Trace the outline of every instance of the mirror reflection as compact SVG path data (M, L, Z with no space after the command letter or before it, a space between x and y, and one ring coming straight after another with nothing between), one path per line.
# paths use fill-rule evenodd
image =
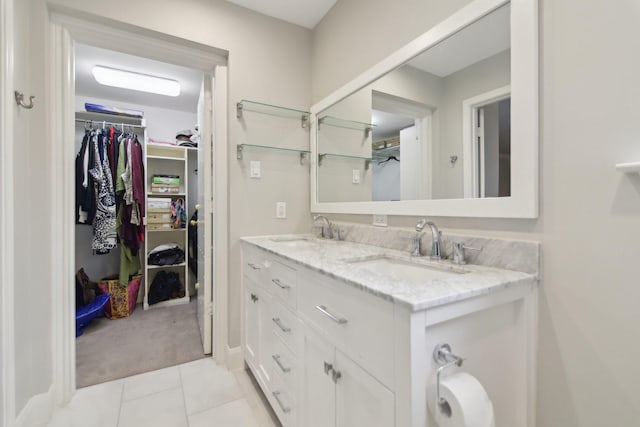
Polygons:
M461 30L408 62L318 114L318 202L386 201L492 197L511 196L510 118L510 8L507 4Z

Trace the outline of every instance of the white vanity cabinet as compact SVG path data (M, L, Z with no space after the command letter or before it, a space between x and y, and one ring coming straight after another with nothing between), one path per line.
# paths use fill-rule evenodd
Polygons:
M266 250L247 241L243 241L244 329L242 345L245 359L283 425L289 427L436 427L435 421L427 408L427 400L435 398L433 385L438 364L433 359L434 348L441 343L450 343L453 352L465 358L462 370L475 376L485 387L494 404L497 426L534 427L536 276L506 271L504 286L452 302L416 308L385 295L339 279L345 270L329 259L317 261L317 254L306 252L297 263L292 251L286 257L277 255L276 243L265 238L247 238L274 250ZM346 243L341 245L345 253L351 253ZM306 267L315 261L317 267ZM479 272L476 280L484 280Z

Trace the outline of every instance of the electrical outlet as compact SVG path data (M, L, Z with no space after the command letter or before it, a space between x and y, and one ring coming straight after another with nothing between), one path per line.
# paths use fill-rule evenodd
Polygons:
M387 222L387 215L381 214L374 214L373 217L373 223L372 223L374 226L387 227L388 223Z
M355 184L359 184L360 182L360 170L356 169L353 169L352 174L352 183Z
M283 219L287 218L286 217L286 202L277 202L276 205L276 218Z
M250 177L253 178L260 178L261 176L261 165L260 161L251 161L250 164Z

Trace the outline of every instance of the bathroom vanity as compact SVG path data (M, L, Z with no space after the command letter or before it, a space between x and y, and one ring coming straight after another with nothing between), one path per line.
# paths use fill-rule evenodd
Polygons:
M371 427L423 427L436 425L427 406L428 399L435 399L434 386L437 364L433 357L434 348L441 343L449 344L453 352L465 359L462 367L450 369L469 372L481 382L493 403L497 426L534 427L535 326L537 274L479 265L455 265L448 261L432 261L427 257L411 257L408 252L351 242L322 239L304 235L243 238L243 350L246 361L284 427L366 426ZM533 248L537 261L537 243Z

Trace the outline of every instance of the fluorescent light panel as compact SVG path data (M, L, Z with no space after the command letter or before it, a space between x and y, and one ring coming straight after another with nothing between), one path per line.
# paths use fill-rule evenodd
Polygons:
M175 97L179 95L181 89L178 81L150 75L108 67L96 65L92 68L92 73L96 81L103 85L145 92Z

